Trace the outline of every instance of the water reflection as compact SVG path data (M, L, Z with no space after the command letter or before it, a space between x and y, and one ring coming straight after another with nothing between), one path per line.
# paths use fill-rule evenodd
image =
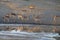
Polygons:
M56 40L56 39L52 37L59 37L59 34L57 33L49 32L35 32L31 31L33 32L23 31L23 30L27 30L25 29L20 29L23 28L28 28L28 29L31 28L37 30L35 29L40 27L40 30L43 31L47 30L46 29L46 27L48 31L50 27L51 28L53 29L53 26L41 25L30 25L24 24L26 25L22 24L24 25L18 24L1 24L1 26L0 24L1 28L6 30L0 31L0 38L6 40L6 39L11 40ZM7 30L5 28L8 27L8 26L10 27L8 28L11 30ZM16 28L19 30L11 29L10 28ZM41 30L41 27L45 29L43 29ZM57 27L58 27L58 26L57 25ZM37 28L34 28L35 27ZM51 32L51 29L50 30ZM38 29L38 31L39 31L39 30ZM22 30L22 31L21 31L21 30Z

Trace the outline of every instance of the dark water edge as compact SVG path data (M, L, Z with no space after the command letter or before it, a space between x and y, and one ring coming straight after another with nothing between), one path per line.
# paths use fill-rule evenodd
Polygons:
M60 24L52 24L40 23L0 23L1 24L27 24L38 25L44 25L55 26L60 26Z
M60 40L60 37L55 37L56 40Z

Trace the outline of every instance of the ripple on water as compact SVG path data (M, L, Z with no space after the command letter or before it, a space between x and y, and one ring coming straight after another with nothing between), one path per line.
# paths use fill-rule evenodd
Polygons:
M38 38L32 37L25 37L13 36L8 36L4 35L6 36L0 36L0 38L10 40L15 40L13 39L17 40L15 39L22 40L57 40L54 38L42 37Z

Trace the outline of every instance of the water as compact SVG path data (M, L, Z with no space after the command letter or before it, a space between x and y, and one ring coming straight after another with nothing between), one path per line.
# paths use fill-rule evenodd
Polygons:
M9 39L7 40L11 39L15 39L24 40L56 40L56 39L49 36L45 37L44 34L45 35L43 32L44 35L41 35L41 33L30 33L26 32L22 33L16 33L14 32L12 33L4 31L5 32L0 32L0 38L5 39ZM51 34L51 36L52 36L52 35Z
M59 34L57 33L45 32L28 32L22 31L16 30L18 31L13 30L9 31L2 31L4 30L0 31L0 39L3 40L56 40L58 39L52 37L59 37ZM32 26L31 27L37 26L37 27L41 26L45 28L46 26L47 28L47 25L37 25L25 24L21 25L23 24L0 24L0 28L2 26L11 26L9 27L16 26L21 26L19 25L24 26L30 26L28 27ZM48 26L48 27L49 27L50 26Z

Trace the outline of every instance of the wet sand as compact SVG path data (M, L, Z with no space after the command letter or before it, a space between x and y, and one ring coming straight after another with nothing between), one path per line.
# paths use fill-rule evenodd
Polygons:
M4 39L0 38L0 40L34 40L32 39ZM55 38L58 40L60 40L60 38Z

